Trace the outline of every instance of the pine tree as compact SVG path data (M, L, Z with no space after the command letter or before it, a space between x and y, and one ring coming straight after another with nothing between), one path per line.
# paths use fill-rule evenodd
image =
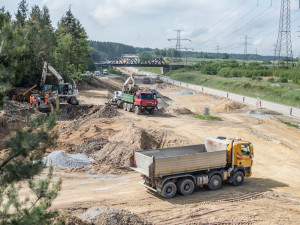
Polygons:
M17 12L15 15L17 20L16 22L17 26L22 27L24 27L27 17L28 9L28 3L27 5L26 0L21 0L21 2L19 4Z

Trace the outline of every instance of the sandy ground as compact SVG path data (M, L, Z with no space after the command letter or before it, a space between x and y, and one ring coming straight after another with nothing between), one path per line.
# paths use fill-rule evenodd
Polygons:
M210 191L205 188L197 188L194 194L187 196L178 195L174 198L166 200L137 183L142 180L137 172L127 170L121 173L116 170L107 170L106 166L100 164L97 171L74 172L55 170L55 176L63 178L63 187L58 198L54 201L53 208L77 215L82 213L88 208L96 206L107 206L129 210L156 224L197 224L208 223L212 224L224 221L231 221L228 223L253 224L300 224L300 150L300 130L286 126L277 120L275 116L271 118L259 118L245 114L250 108L244 108L232 111L220 111L226 100L198 93L192 96L178 96L173 93L183 90L181 88L163 84L146 86L157 89L161 93L173 100L168 102L170 106L166 109L167 113L159 113L152 115L138 115L118 109L121 115L110 119L106 118L93 119L75 132L61 135L60 141L67 151L68 144L78 145L88 138L103 137L108 137L133 124L138 127L146 129L169 130L189 140L190 144L202 144L205 137L213 136L239 137L252 142L255 148L255 153L252 177L245 180L244 186L234 187L225 183L220 190ZM223 121L206 121L195 118L190 115L177 115L171 112L178 108L186 108L195 113L203 113L205 107L210 107L212 111L217 108L216 116L221 117ZM102 104L107 101L107 91L102 89L81 90L80 101L89 104Z

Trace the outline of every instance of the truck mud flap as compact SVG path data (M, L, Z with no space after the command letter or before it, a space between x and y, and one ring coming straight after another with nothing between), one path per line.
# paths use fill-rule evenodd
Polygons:
M139 184L149 189L150 190L154 191L155 192L159 192L157 190L144 184L143 182L138 182Z

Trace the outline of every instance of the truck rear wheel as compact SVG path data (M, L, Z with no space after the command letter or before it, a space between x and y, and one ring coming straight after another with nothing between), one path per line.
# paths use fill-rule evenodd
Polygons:
M183 179L179 181L178 185L178 189L181 194L185 195L189 195L193 193L194 189L194 182L190 179Z
M238 186L242 184L244 181L244 176L243 172L239 171L237 171L234 175L232 183L234 186Z
M69 103L73 105L78 105L79 104L77 99L75 98L77 97L71 97L68 102Z
M176 183L174 183L170 181L166 183L165 183L162 189L161 195L166 198L170 198L174 197L175 193L176 195L177 188L175 184Z
M141 112L140 107L136 106L135 107L135 114L139 115Z
M211 190L215 190L220 189L221 185L222 185L222 181L220 176L218 175L213 175L210 179L208 184L208 188Z
M127 111L127 103L124 103L123 106L123 110L126 111Z

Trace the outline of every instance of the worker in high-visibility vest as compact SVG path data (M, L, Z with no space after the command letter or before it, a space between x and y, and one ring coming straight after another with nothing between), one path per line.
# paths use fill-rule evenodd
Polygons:
M34 96L30 95L30 103L31 107L33 103L33 97Z
M48 91L45 96L45 104L48 104L48 100L49 96Z
M33 101L34 107L36 107L37 101L37 96L33 96Z

